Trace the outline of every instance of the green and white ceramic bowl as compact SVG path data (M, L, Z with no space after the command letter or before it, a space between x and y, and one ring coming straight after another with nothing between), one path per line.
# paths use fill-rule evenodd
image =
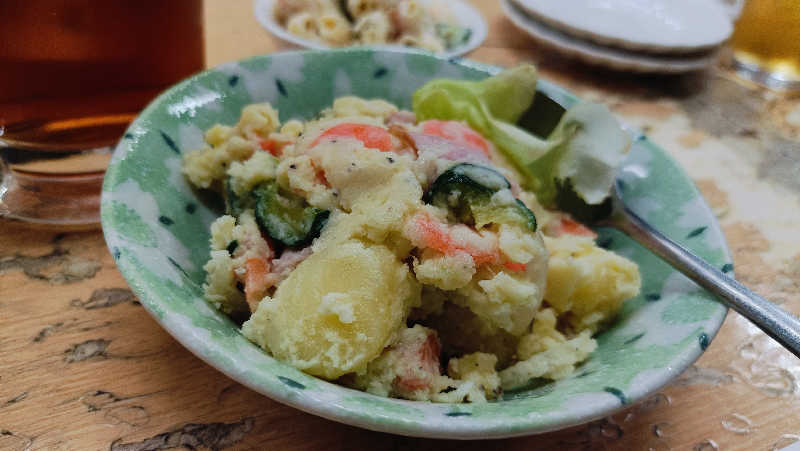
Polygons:
M383 98L409 109L412 93L426 81L437 78L480 79L500 70L466 61L448 60L418 53L365 50L344 50L282 53L226 64L195 76L171 88L151 103L128 129L117 148L105 178L102 199L102 223L108 245L122 274L152 316L189 350L236 381L278 401L322 417L370 429L414 436L467 439L504 437L549 431L601 418L644 398L677 376L701 355L719 328L728 310L675 270L615 230L599 230L601 244L639 263L643 280L642 294L626 303L617 321L598 337L599 349L569 379L507 393L499 401L481 404L437 404L382 398L317 379L278 361L244 338L231 320L208 305L202 297L203 267L208 258L209 223L220 214L218 203L192 190L181 174L182 154L203 144L203 131L216 123L235 124L243 105L267 101L280 110L281 119L312 117L339 96L352 94L368 98ZM620 176L626 202L651 223L725 272L733 270L727 246L712 213L684 172L662 150L642 136L634 136L634 144ZM553 83L540 81L540 90L567 107L578 99Z

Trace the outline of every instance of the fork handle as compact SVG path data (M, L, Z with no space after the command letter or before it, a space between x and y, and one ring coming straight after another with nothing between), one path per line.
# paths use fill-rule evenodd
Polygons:
M676 242L662 234L625 206L620 207L612 220L613 225L667 262L750 321L796 356L800 358L800 320L795 316L783 310L723 273Z

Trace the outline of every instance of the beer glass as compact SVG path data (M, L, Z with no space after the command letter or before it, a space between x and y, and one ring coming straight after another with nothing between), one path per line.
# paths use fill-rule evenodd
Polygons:
M780 89L800 89L800 0L748 0L745 4L731 40L733 51L733 68L742 76L770 87Z
M204 67L203 17L202 0L1 0L0 8L3 25L0 29L0 168L0 215L6 220L18 220L61 228L90 228L99 224L99 201L102 179L112 148L140 109L164 88Z

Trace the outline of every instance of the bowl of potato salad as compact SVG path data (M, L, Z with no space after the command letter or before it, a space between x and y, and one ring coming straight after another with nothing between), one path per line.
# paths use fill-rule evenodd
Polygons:
M604 207L612 182L638 213L711 263L730 270L730 256L715 219L687 176L663 151L642 136L624 128L604 106L580 100L554 84L539 79L531 64L505 69L411 52L368 49L280 53L226 64L186 80L165 92L143 111L121 139L105 178L102 206L103 232L119 269L152 317L193 353L237 381L273 399L322 417L370 429L414 436L453 438L498 438L554 430L600 418L646 398L688 367L710 343L728 311L700 288L617 231L591 228L558 207L572 201L588 211Z

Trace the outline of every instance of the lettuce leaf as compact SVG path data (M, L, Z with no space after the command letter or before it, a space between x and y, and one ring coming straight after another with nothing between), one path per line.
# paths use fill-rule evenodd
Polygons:
M630 146L630 139L610 112L603 106L588 102L579 103L566 111L555 128L545 140L515 125L532 104L536 91L537 74L533 65L522 65L478 82L442 79L429 82L413 94L413 110L419 120L435 119L463 121L488 139L516 166L522 177L522 186L534 192L543 205L554 208L561 187L567 186L589 205L600 205L608 197L614 181L614 173Z

